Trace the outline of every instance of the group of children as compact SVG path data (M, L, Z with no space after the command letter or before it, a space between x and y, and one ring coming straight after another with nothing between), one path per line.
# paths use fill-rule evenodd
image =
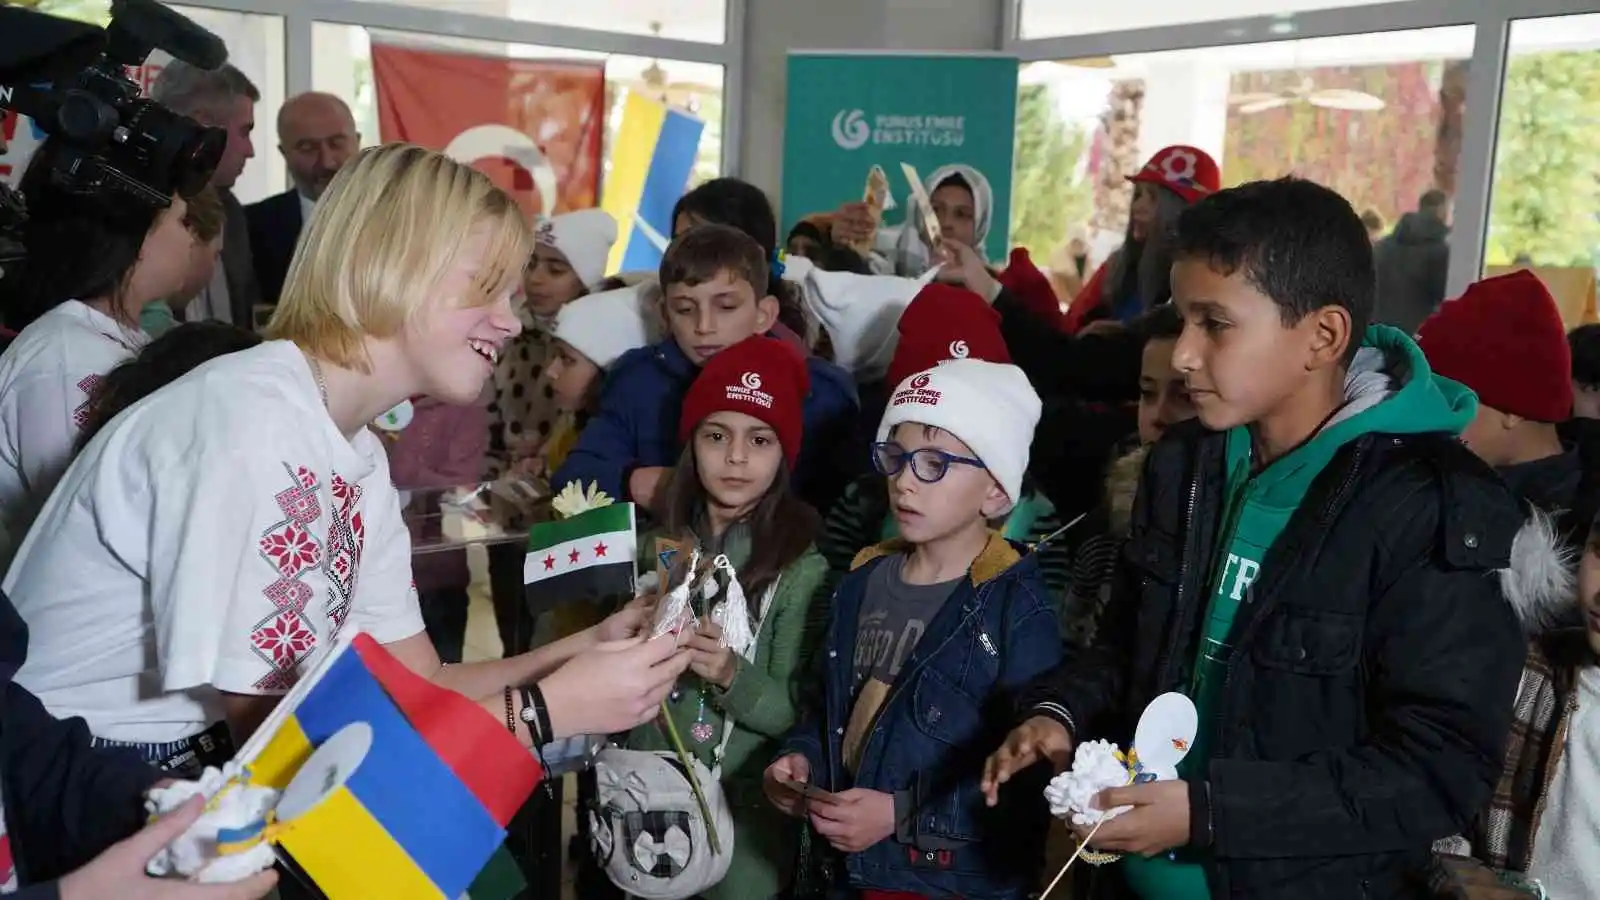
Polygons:
M1542 878L1555 897L1600 895L1590 793L1600 557L1589 531L1600 502L1600 439L1573 414L1575 368L1553 301L1531 274L1484 280L1408 336L1373 321L1372 248L1358 216L1335 192L1292 178L1217 191L1215 170L1171 147L1142 173L1138 235L1171 265L1138 288L1125 260L1103 305L1126 325L1082 332L1034 313L1018 268L995 274L971 251L989 224L981 174L954 168L932 187L951 246L920 250L895 239L894 275L830 270L778 255L772 211L750 186L724 179L684 196L657 278L605 278L616 223L594 211L559 216L524 234L478 180L414 147L367 151L320 204L265 346L182 325L142 351L127 347L82 412L88 433L54 463L68 472L4 582L41 641L21 679L55 711L86 716L98 742L163 765L198 735L246 734L323 642L353 615L413 667L499 709L499 685L538 682L563 733L617 730L629 749L666 750L675 731L720 778L733 818L732 865L706 898L770 897L802 884L873 898L1021 898L1038 891L1048 823L1042 781L1092 738L1127 743L1144 705L1169 690L1192 697L1201 725L1177 778L1108 791L1098 805L1127 809L1094 833L1094 849L1124 854L1119 864L1080 870L1076 888L1110 898L1423 896L1438 845ZM717 590L744 596L754 642L741 654L710 620L656 656L622 657L590 645L637 632L647 601L604 618L562 609L555 643L532 651L516 547L490 561L508 662L458 668L466 576L460 556L411 561L392 488L478 480L486 455L493 472L596 487L636 504L655 528L640 544L651 562L657 536L692 558L726 558ZM405 254L367 227L382 182L459 208L437 271L383 270ZM363 426L409 397L409 425L379 442ZM76 621L93 608L105 641L86 660ZM163 598L153 624L126 598L154 591ZM220 359L163 388L197 363L202 339ZM530 258L517 292L508 259ZM676 565L662 593L696 574ZM416 643L424 621L440 656ZM247 494L273 484L272 504Z

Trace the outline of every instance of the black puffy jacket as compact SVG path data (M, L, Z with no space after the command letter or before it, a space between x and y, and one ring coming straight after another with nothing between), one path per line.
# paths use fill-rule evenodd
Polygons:
M1235 647L1216 715L1200 727L1212 729L1214 751L1206 781L1190 784L1192 840L1212 853L1208 874L1214 899L1353 900L1418 896L1433 841L1460 831L1487 800L1498 775L1524 652L1522 633L1492 573L1506 566L1521 512L1495 474L1448 435L1370 435L1347 444L1318 477L1263 563L1261 577L1247 593L1228 642ZM1109 737L1127 745L1138 713L1157 695L1189 685L1207 599L1225 485L1225 437L1188 422L1153 448L1146 464L1118 583L1094 646L1035 684L1024 700L1024 716L1041 714L1041 701L1064 705L1078 740Z

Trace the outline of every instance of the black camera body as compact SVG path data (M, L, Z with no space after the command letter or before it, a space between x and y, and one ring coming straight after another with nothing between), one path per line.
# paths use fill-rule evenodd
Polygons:
M172 193L189 198L206 185L221 158L228 137L221 129L204 127L140 95L139 85L128 76L127 67L141 65L156 47L202 69L215 69L226 63L227 49L219 37L155 0L111 0L112 22L104 29L10 6L0 0L0 114L8 109L30 117L60 145L49 177L66 191L87 195L115 193L130 196L159 209L170 205ZM0 280L24 258L21 230L27 216L20 194L0 185Z
M115 192L132 196L155 207L166 207L172 193L190 197L207 184L226 146L225 131L208 128L140 96L139 85L128 76L127 67L139 66L157 46L202 69L215 69L227 61L223 41L190 20L153 0L113 0L111 22L103 32L103 51L79 71L43 87L33 85L34 78L16 78L4 63L11 38L0 38L0 88L0 106L32 117L42 130L54 136L62 148L52 173L57 185L70 192L88 194ZM35 63L36 75L49 75L49 59Z

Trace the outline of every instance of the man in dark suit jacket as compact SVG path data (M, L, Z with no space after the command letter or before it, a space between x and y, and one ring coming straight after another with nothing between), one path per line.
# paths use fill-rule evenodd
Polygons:
M350 109L340 98L322 92L306 92L286 100L278 115L277 126L280 149L295 187L245 208L249 229L249 244L254 256L254 267L260 283L263 302L270 305L277 304L301 229L328 183L361 144Z
M221 160L211 180L223 202L225 217L221 263L211 285L184 311L187 319L219 319L246 328L253 327L254 308L260 301L260 291L253 265L243 207L231 192L247 161L253 157L254 106L260 99L259 91L242 72L229 63L216 70L204 70L178 60L169 61L151 87L151 98L175 111L193 118L204 125L222 128L227 132L227 143Z

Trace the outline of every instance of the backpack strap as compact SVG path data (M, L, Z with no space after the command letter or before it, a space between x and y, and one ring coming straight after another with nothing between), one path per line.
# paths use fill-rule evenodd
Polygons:
M720 781L723 760L735 728L734 716L724 709L724 725L721 740L713 752L713 766L711 772L713 778ZM753 629L757 644L773 603L776 591L782 576L780 574L767 589L763 595L759 612L759 617ZM754 657L752 652L752 663Z

